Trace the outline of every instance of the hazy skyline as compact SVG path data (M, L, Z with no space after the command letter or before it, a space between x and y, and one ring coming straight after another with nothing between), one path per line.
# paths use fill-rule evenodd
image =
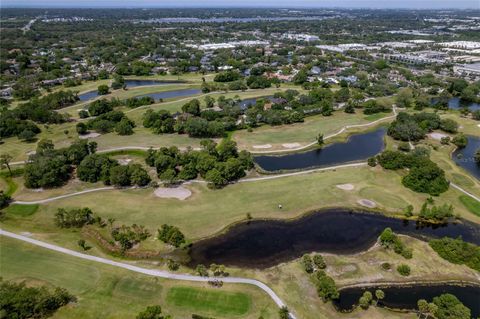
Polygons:
M95 0L80 0L76 1L54 0L4 0L0 2L2 7L54 7L59 8L63 7L70 8L123 8L168 7L172 8L179 7L283 7L330 7L353 8L405 8L428 9L453 8L464 9L469 8L480 9L480 0L396 0L384 1L362 0L264 0L260 2L257 0L228 1L224 0L204 0L200 1L182 0L105 0L101 1Z

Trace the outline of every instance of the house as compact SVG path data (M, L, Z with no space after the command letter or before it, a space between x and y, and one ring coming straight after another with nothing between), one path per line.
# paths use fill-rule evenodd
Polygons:
M321 70L318 66L314 66L310 69L309 74L312 75L319 75L321 74Z

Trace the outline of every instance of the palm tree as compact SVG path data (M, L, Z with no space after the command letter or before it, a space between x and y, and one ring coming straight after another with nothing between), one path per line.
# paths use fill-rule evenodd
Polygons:
M379 301L385 298L385 294L383 290L379 289L378 288L375 292L375 296L377 300L376 299L376 303L377 305Z

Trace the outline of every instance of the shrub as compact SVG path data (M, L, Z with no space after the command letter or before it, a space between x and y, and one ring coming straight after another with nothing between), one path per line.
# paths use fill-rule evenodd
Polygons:
M405 264L400 264L397 268L398 273L402 275L403 276L409 276L411 272L411 270L409 266Z
M463 148L467 146L468 140L466 136L462 133L457 135L452 139L452 143L458 147L459 148Z
M335 281L324 272L325 271L320 270L315 273L315 283L317 290L318 295L325 301L326 301L339 298L339 293L336 286Z
M182 244L185 243L185 237L183 234L177 227L165 224L164 223L158 231L158 238L162 241L173 246L178 247Z
M65 228L80 228L87 224L92 224L100 219L94 216L93 212L89 208L73 209L68 211L60 207L55 215L54 220L55 218L55 223L58 227Z
M456 239L445 237L441 239L434 239L429 241L429 245L443 258L454 264L464 264L471 268L475 270L480 271L480 247L476 245L468 243L464 241L460 237Z

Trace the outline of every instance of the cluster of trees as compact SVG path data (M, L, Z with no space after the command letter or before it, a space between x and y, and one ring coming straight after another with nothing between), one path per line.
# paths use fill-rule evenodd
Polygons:
M440 206L436 206L428 207L429 201L426 201L422 206L419 215L419 219L422 221L432 222L430 221L445 223L454 216L454 210L453 205L444 204Z
M155 102L154 98L153 98L149 96L144 96L142 97L135 97L129 98L125 100L125 105L129 108L136 108L141 106L154 104Z
M223 140L218 146L213 140L201 140L202 150L198 151L189 150L185 152L181 152L175 147L166 148L164 147L156 151L151 149L148 152L146 163L151 166L156 168L158 176L167 184L171 184L177 181L194 179L199 175L209 182L209 186L216 188L224 186L229 182L245 176L245 171L253 167L253 160L251 155L246 151L238 152L235 142L230 140Z
M119 106L124 105L124 102L116 98L114 98L109 100L107 99L102 99L96 100L90 103L87 108L88 112L88 116L97 116L113 111L114 108ZM85 118L85 113L81 113L81 117Z
M329 300L338 299L340 295L335 283L334 279L327 275L325 271L321 270L317 270L314 275L314 283L316 287L318 295L325 302Z
M377 156L377 161L383 168L392 170L408 168L409 169L408 174L402 178L402 184L407 187L417 192L426 193L436 196L448 190L449 186L449 183L445 177L445 173L436 163L432 162L421 148L416 148L412 153L404 153L400 151L395 151L387 150Z
M119 243L123 251L125 251L131 248L136 244L147 239L151 235L148 231L144 226L140 225L133 224L132 226L123 225L119 227L114 227L111 231L111 235L114 240Z
M427 133L437 129L440 129L448 133L457 133L458 129L458 123L451 119L441 119L439 115L435 113L422 112L411 115L401 111L397 116L396 120L391 123L388 129L388 135L398 140L407 141L418 141L424 138Z
M0 138L4 138L13 136L17 136L21 139L27 141L33 140L36 134L40 133L40 128L34 122L45 124L55 124L65 122L69 117L54 111L73 104L79 99L76 93L69 91L59 91L57 92L48 94L39 98L34 98L28 102L19 105L18 107L11 109L4 107L0 110Z
M139 313L136 317L136 319L171 319L171 316L163 314L161 306L157 305L153 306L150 306L146 307L146 309Z
M113 185L119 187L133 186L134 185L142 187L147 185L152 181L146 170L139 164L120 165L116 160L110 159L107 155L99 154L90 154L83 159L79 164L77 168L77 175L80 180L93 183L100 181L107 185Z
M463 241L461 237L455 239L447 237L444 237L440 239L434 239L429 241L429 245L443 258L453 263L458 264L464 264L471 268L475 270L480 271L480 247L476 245Z
M412 257L412 249L406 247L405 245L400 239L392 230L391 228L385 228L379 237L380 244L384 247L387 248L391 248L393 249L395 253L402 255L403 257L407 259L411 259Z
M60 207L54 217L55 223L58 227L65 228L80 228L88 224L95 224L93 223L101 224L102 222L101 218L95 215L90 208L84 208L67 210Z
M447 293L433 298L432 302L430 303L423 299L418 300L417 305L420 316L425 315L427 318L431 316L438 319L471 319L471 310L467 307L455 296Z
M459 96L462 100L470 102L478 102L479 100L478 96L480 92L480 81L472 83L468 83L465 79L457 78L450 79L447 88L448 92L455 96Z
M219 73L214 77L214 81L217 82L231 82L239 80L241 77L240 73L238 71L234 70L230 70L223 72Z
M60 308L71 302L75 302L76 298L63 288L56 287L50 290L46 286L32 287L27 287L24 282L18 283L7 281L3 281L0 277L0 310L2 317L15 319L32 318L36 318L40 319L50 317Z
M80 140L73 143L68 147L60 149L54 149L54 144L49 140L41 140L37 146L36 154L30 156L24 170L24 176L25 186L28 188L51 187L55 187L63 185L70 177L71 172L74 165L78 165L86 156L95 153L97 145L95 142L89 142L85 140Z
M159 230L158 228L158 239L162 241L175 247L178 247L184 243L185 243L185 238L184 234L180 231L178 227L170 225L164 224L163 224Z
M108 133L114 130L120 135L129 135L133 134L133 128L135 127L135 123L126 116L123 112L119 111L109 111L89 120L86 125L86 128L94 130L99 133ZM77 126L77 132L78 130L78 126L80 123Z
M326 264L323 257L319 254L315 254L312 259L311 255L306 254L302 256L301 262L302 266L306 272L310 274L317 270L322 270L326 268Z
M368 309L371 304L373 304L377 305L379 301L380 301L385 298L385 294L383 290L379 289L378 289L376 290L375 291L375 299L373 298L374 296L370 291L366 290L359 299L358 303L361 308L364 309Z

